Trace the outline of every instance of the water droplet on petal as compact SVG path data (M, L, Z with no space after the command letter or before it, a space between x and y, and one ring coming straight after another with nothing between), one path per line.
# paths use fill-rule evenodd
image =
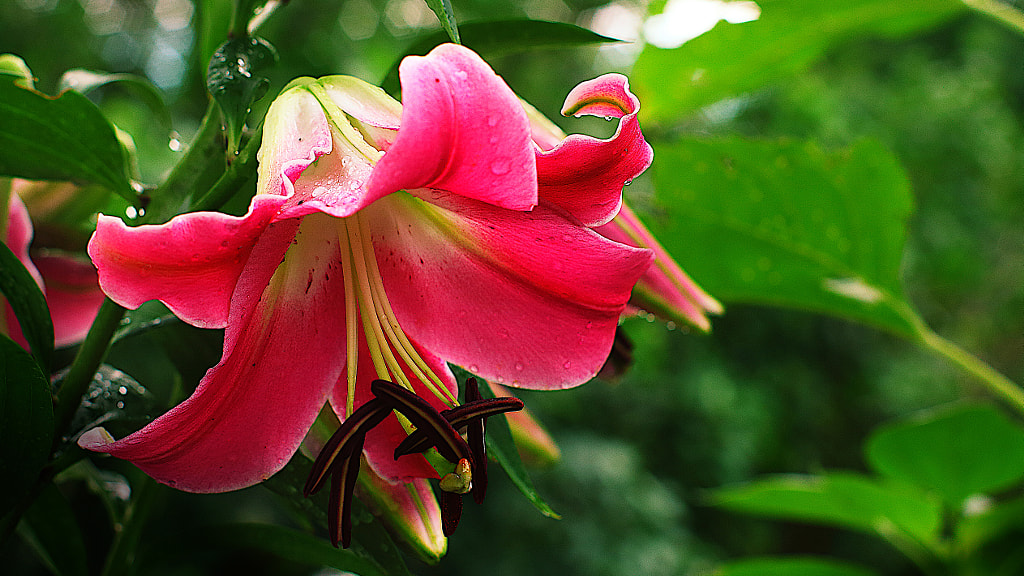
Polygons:
M523 363L519 362L518 361L515 365L515 369L518 371L522 371L524 370L524 366Z
M504 379L502 376L498 376L497 378L496 376L496 381L498 384L502 384L504 383Z
M479 369L478 365L473 364L468 367L468 368L470 372L475 373L479 371Z
M493 115L489 115L487 118L487 122L488 126L493 127L497 125L498 121L498 120L497 116Z
M494 175L501 175L505 174L509 172L509 162L501 160L497 160L492 162L490 167L491 171Z
M572 365L571 361L565 361L563 364L563 368L568 369L570 369Z
M593 326L593 322L590 322L588 321L585 326L586 329L591 329Z

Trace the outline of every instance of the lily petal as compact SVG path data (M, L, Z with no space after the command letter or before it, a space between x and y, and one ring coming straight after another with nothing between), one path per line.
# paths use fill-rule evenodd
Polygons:
M329 123L318 100L304 87L314 82L312 78L300 78L293 81L273 102L267 112L264 122L264 135L258 155L258 193L289 197L295 192L293 184L301 172L321 155L330 153L332 149L332 139Z
M402 121L396 140L377 165L367 186L369 196L379 197L398 190L424 187L440 189L514 210L530 210L537 202L537 173L527 117L516 96L479 56L464 47L445 43L423 57L407 57L399 68L403 94Z
M675 321L689 324L707 332L711 326L706 314L721 314L724 310L722 305L697 285L680 267L628 206L623 205L622 209L613 221L595 230L609 239L629 245L651 249L656 255L655 263L643 275L634 290L634 303Z
M117 218L100 215L96 231L88 244L88 252L99 271L99 282L103 291L116 302L129 308L136 308L148 300L159 299L184 321L201 328L221 328L227 325L232 295L237 281L258 240L286 198L278 196L258 195L252 200L248 214L238 217L215 212L197 212L177 216L166 224L129 227Z
M286 464L303 439L344 368L344 301L336 296L343 292L343 275L337 264L339 256L335 225L325 215L304 218L300 229L296 220L283 221L267 227L240 278L234 294L221 362L207 373L191 397L138 432L113 443L103 429L90 430L78 442L84 448L109 453L131 461L156 480L190 492L218 492L242 488L264 480Z
M5 226L0 226L0 229L6 228L6 237L1 239L25 267L41 289L44 290L43 278L30 258L28 250L33 234L33 227L25 204L16 193L12 193L9 200L7 214L8 219ZM0 293L0 303L4 308L3 313L0 317L0 334L6 334L23 347L28 349L28 344L23 335L13 310Z
M626 77L619 74L607 74L596 79L582 83L570 92L563 107L563 114L602 116L608 118L621 118L615 134L610 139L602 140L579 134L571 135L549 151L537 151L537 165L540 199L559 206L590 227L605 224L615 216L621 205L622 188L649 166L653 158L653 150L643 137L636 115L639 109L639 101L630 91ZM540 127L535 120L534 128Z
M440 192L416 191L430 202L408 195L391 195L364 210L373 238L383 282L398 321L409 336L430 351L485 378L514 386L534 388L567 388L588 381L600 369L610 349L618 319L627 302L631 288L650 263L653 253L608 240L542 204L528 213L500 209L492 205Z
M84 339L104 299L104 295L99 288L97 271L90 261L66 255L45 253L34 255L33 261L46 282L46 299L53 319L55 340L55 346L59 347L71 345Z

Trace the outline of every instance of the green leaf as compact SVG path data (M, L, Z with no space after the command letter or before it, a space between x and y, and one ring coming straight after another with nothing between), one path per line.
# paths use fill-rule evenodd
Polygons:
M276 525L245 523L219 525L210 529L207 541L214 543L247 548L273 554L281 558L310 565L321 565L363 576L389 576L388 572L375 562L347 549L339 549L332 546L327 540Z
M757 21L739 24L721 23L712 30L674 49L663 49L647 46L635 64L631 77L631 85L644 104L640 112L642 121L670 121L692 113L706 105L753 90L801 71L817 60L830 48L855 37L869 35L897 38L940 24L965 10L965 4L959 0L849 0L842 2L821 2L817 0L763 0L758 2L762 14Z
M33 358L19 346L7 337L0 335L0 438L5 439L0 445L0 517L5 516L35 482L47 460L51 446L54 423L53 410L49 383Z
M760 558L737 561L722 566L715 572L715 576L872 576L876 573L860 567L853 565L825 559L806 557L781 557L777 558Z
M277 62L277 53L269 43L259 37L237 37L224 42L215 52L210 62L207 73L207 88L220 108L227 125L229 150L236 151L251 105L265 95L269 86L269 80L263 73Z
M486 437L486 446L488 455L498 463L508 476L516 488L544 515L551 518L559 519L560 515L551 508L541 497L534 487L527 471L519 456L507 420L504 415L487 418ZM481 395L485 398L494 398L495 395L488 384L480 387ZM461 369L455 372L458 378L459 373L469 374ZM477 379L485 382L487 380Z
M657 192L647 222L669 252L710 294L727 303L750 303L801 308L859 321L906 337L919 338L921 324L907 302L900 283L899 273L907 220L913 208L907 177L893 156L879 144L866 141L838 152L825 152L812 144L785 142L755 142L736 139L690 140L655 147L654 181Z
M442 28L451 40L456 44L460 43L460 36L453 9L449 0L425 0L428 7L435 13L441 24Z
M867 459L875 470L891 478L912 483L924 489L933 490L954 509L959 508L967 497L976 494L989 494L1019 484L1024 477L1024 430L991 405L953 405L881 427L872 434L866 446Z
M150 81L143 77L125 73L108 73L98 72L82 69L73 69L65 72L61 77L58 83L58 92L73 90L86 95L95 90L112 85L122 86L136 96L154 112L159 116L162 123L169 129L172 124L171 116L160 92Z
M460 26L462 43L485 58L492 58L537 49L554 49L567 48L620 41L571 24L524 19L464 23ZM382 88L390 94L397 94L399 90L398 66L404 57L410 55L425 55L436 46L447 41L443 33L434 33L415 43L394 64L381 84Z
M53 483L49 483L40 493L18 528L19 533L50 571L60 576L86 576L88 572L86 552L82 534L73 514L70 504Z
M853 473L832 472L821 476L776 476L739 486L723 488L714 491L711 501L713 505L738 512L779 519L803 521L843 527L890 538L901 533L908 535L921 542L931 542L937 537L942 518L940 505L913 487L878 481Z
M49 373L54 344L54 336L52 323L47 303L43 294L32 276L21 262L5 244L0 243L0 291L12 308L17 319L24 337L44 373Z
M120 438L128 435L140 429L162 413L166 408L154 395L128 374L107 364L102 364L94 375L84 396L80 407L76 410L68 435L73 438L80 432L102 426L115 437Z
M18 76L0 73L0 116L5 120L0 126L0 175L38 179L97 183L117 193L139 207L139 201L128 179L125 153L113 127L94 104L77 91L67 91L54 98L26 87Z

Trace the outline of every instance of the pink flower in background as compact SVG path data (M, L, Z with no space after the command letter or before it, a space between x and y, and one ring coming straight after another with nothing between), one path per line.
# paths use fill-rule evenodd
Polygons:
M295 80L273 103L265 121L257 195L242 218L213 212L184 214L163 225L128 228L118 219L102 216L89 248L106 294L128 308L158 298L184 320L199 327L226 328L223 356L190 398L137 433L116 441L99 428L82 435L81 446L127 458L158 480L188 491L213 492L245 487L269 477L289 460L326 401L342 418L370 399L369 382L378 377L410 389L439 410L455 403L456 386L447 361L494 381L520 387L555 389L578 385L590 379L604 363L633 286L652 262L653 252L612 241L591 229L612 220L620 206L622 186L646 168L652 156L635 119L637 104L622 76L610 75L582 84L566 101L573 113L620 117L617 134L607 141L575 135L542 152L534 142L526 111L507 85L472 51L445 44L424 57L408 57L401 66L402 106L376 88L350 77ZM393 481L437 475L420 455L393 459L392 450L407 433L393 414L366 435L366 457L377 473Z
M19 193L30 189L68 186L72 190L74 185L13 179L4 181L0 186L10 186L10 192L4 225L0 227L0 237L31 274L45 295L53 322L55 347L71 346L84 338L104 298L98 286L96 270L88 260L61 251L29 250L33 235L33 227L28 208ZM27 345L10 305L4 300L0 324L0 332L7 335L24 347Z

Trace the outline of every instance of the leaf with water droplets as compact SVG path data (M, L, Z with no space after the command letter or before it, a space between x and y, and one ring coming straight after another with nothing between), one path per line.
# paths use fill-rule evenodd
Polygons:
M907 178L894 156L879 144L864 141L846 150L824 151L812 144L788 142L754 142L735 139L695 139L655 147L657 160L652 167L657 193L648 218L652 230L679 262L707 291L725 302L766 304L806 309L866 323L909 337L917 336L920 324L902 291L899 273L907 222L913 207Z
M264 75L265 71L277 62L277 54L273 46L261 38L253 37L241 37L228 40L217 49L210 62L207 73L207 88L221 110L227 129L229 151L237 150L240 137L252 104L264 96L269 86L269 79Z
M82 400L80 407L76 412L71 425L72 439L80 432L102 426L116 437L120 438L138 430L163 411L161 404L148 390L128 374L109 365L104 364L99 367Z

